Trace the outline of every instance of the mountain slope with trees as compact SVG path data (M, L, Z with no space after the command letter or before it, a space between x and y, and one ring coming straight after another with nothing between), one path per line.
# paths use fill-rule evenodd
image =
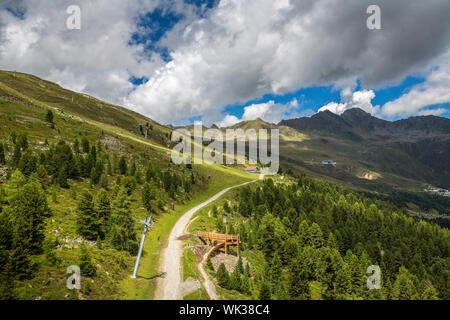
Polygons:
M418 300L439 299L448 300L450 296L450 232L436 225L410 217L390 203L367 198L342 187L335 186L321 180L301 176L289 183L268 179L258 185L246 187L203 214L194 222L193 229L206 225L213 226L217 232L224 232L223 217L227 218L231 233L238 233L242 240L241 253L249 262L248 270L243 271L241 258L231 274L221 265L215 270L210 262L207 266L225 298L254 299L356 299ZM367 279L372 273L367 270L373 264L381 269L381 289L368 290Z

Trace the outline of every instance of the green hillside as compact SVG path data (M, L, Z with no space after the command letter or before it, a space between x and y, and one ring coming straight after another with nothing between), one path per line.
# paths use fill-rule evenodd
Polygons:
M174 166L170 161L170 150L166 145L170 130L144 117L127 110L63 89L56 85L28 75L0 71L0 299L149 299L153 297L160 251L167 236L179 215L199 201L227 187L253 178L239 170L213 165ZM156 224L146 242L140 272L144 276L130 282L142 229L140 221L151 213ZM79 265L83 274L81 290L69 290L66 286L67 268L72 265ZM140 132L139 126L148 123L150 128L147 140Z
M344 188L316 179L301 176L289 178L284 181L268 179L235 192L200 212L191 226L191 232L202 230L221 233L225 231L224 217L228 223L228 229L230 234L239 234L242 241L239 260L235 247L227 257L222 250L212 255L205 266L221 299L304 300L444 300L450 299L450 285L449 231L434 224L410 217L405 210L400 210L391 203L371 199ZM368 290L367 281L372 272L368 272L369 266L378 266L380 270L380 289ZM202 246L202 242L193 240L188 245L193 251Z
M32 75L15 72L0 71L0 96L11 101L53 109L57 115L66 113L81 119L94 121L118 127L134 133L141 135L140 126L144 129L148 122L150 128L148 136L153 141L164 144L167 143L171 130L146 117L125 108L106 103L88 95L78 93L65 89L54 83L46 81Z

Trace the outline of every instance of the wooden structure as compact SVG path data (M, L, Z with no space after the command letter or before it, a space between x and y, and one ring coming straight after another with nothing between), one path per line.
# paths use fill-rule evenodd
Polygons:
M228 254L228 246L232 245L236 245L237 247L237 253L239 256L240 252L240 239L239 235L227 234L222 234L203 232L197 232L197 237L201 238L206 241L210 242L212 244L219 244L223 243L225 248L225 253Z

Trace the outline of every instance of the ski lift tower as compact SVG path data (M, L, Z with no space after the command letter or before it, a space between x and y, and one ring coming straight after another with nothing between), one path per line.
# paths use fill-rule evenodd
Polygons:
M152 216L150 215L148 216L147 216L145 220L141 220L141 223L144 224L144 229L138 254L133 274L131 278L135 279L137 275L139 264L142 253L144 243L147 231L148 231L148 228L152 227L154 224L155 223L151 220Z

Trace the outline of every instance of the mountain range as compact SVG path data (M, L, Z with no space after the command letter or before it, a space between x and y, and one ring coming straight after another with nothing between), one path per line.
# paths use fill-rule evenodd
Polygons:
M380 191L387 191L393 188L417 191L429 185L450 188L450 172L448 166L450 162L450 119L434 116L422 116L394 121L387 121L373 116L356 107L339 115L328 111L320 112L310 117L286 120L276 124L269 123L259 119L241 122L230 127L245 129L276 128L280 129L280 160L283 168L306 173L360 189ZM71 115L92 123L100 123L104 126L113 126L138 135L146 136L149 141L166 147L170 146L170 135L175 127L162 125L151 119L125 108L107 103L85 94L81 94L65 89L54 83L23 73L0 71L0 98L21 104L25 104L40 108L53 108L58 112ZM334 160L336 165L322 165L322 160ZM186 128L192 131L192 125Z

